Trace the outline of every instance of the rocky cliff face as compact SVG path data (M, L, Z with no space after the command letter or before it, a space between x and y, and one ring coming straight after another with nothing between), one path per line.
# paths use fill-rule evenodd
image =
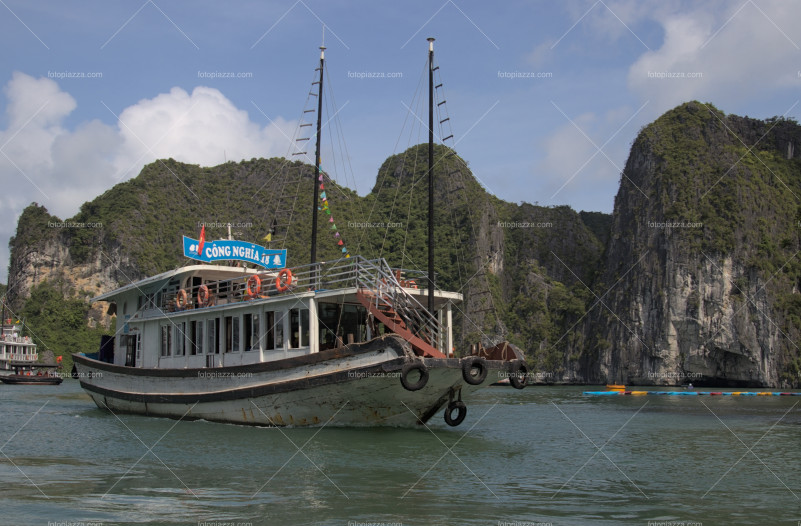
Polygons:
M485 192L455 152L437 147L436 265L440 287L463 292L466 301L456 315L459 353L478 340L487 346L504 337L526 350L534 373L544 382L621 383L642 385L799 386L801 378L801 239L801 126L779 118L763 121L724 114L712 106L694 102L675 108L639 132L621 178L613 216L503 202ZM198 231L200 221L208 223L207 238L225 236L225 222L240 222L239 238L260 240L276 217L291 217L291 223L280 223L274 241L290 250L290 266L307 263L311 197L294 190L311 184L311 167L272 158L203 168L167 160L146 166L138 177L85 204L71 222L103 224L101 229L51 227L60 221L36 205L25 209L13 240L8 292L17 309L37 282L58 282L65 297L90 297L137 279L180 265L180 235ZM372 192L363 198L329 181L326 185L339 228L352 253L385 258L394 266L423 269L426 265L425 180L427 148L418 145L384 162ZM339 247L320 240L321 259L338 258ZM175 185L176 173L188 186Z
M590 344L580 351L593 357L581 373L590 381L667 385L687 383L715 386L798 386L797 366L798 346L798 230L799 160L792 145L801 142L801 128L794 123L779 120L765 122L725 115L710 105L690 102L668 113L641 132L631 151L616 199L611 237L602 274L595 287L600 298L582 330Z
M308 229L311 213L311 167L278 159L262 159L205 168L165 160L146 166L138 177L120 184L82 206L79 214L66 221L68 227L41 207L32 205L20 217L16 238L12 239L9 278L14 303L18 307L29 297L32 287L43 281L58 285L64 296L86 299L149 275L177 267L184 261L180 249L180 235L198 233L200 220L207 224L207 239L226 236L226 222L235 222L234 235L241 239L261 240L276 217L279 221L272 246L288 248L290 267L308 262ZM550 300L557 310L576 298L559 280L576 283L574 272L586 281L596 272L604 246L579 215L568 207L548 208L503 202L487 193L476 181L465 162L445 147L436 147L436 264L439 287L462 292L465 301L456 312L457 352L464 352L471 343L493 344L508 338L524 349L547 349L569 319L561 314L537 315L534 321L526 319L531 309L547 314ZM339 232L351 251L369 258L384 257L394 266L413 269L426 268L427 148L422 144L390 158L381 167L374 190L364 198L327 180L326 187ZM330 225L326 222L318 239L318 254L323 261L342 257L335 242L325 242ZM102 304L90 314L105 325ZM187 186L175 184L177 176Z
M17 234L11 241L12 258L9 265L8 296L10 306L16 310L29 295L32 288L43 281L60 284L65 295L70 296L82 295L87 299L115 286L118 278L112 265L103 262L100 251L92 259L83 263L74 263L69 250L69 233L59 218L49 215L44 207L40 207L35 203L23 212L17 226Z
M10 309L15 312L19 311L35 286L45 281L58 286L65 297L80 297L87 301L93 297L116 287L120 279L119 269L110 261L121 261L120 254L95 252L94 257L87 261L76 263L71 256L69 248L70 242L69 228L59 218L49 215L46 209L34 203L24 211L18 222L17 234L10 242L12 256L9 267L9 277L7 297ZM91 325L98 323L108 326L109 321L104 311L103 306L99 305L92 313Z

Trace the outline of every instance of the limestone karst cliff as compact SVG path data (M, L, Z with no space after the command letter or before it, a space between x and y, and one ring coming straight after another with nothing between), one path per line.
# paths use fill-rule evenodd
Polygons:
M501 201L484 190L461 158L445 147L436 147L436 262L439 286L464 293L465 301L458 313L457 352L465 352L471 343L508 338L526 351L536 381L675 385L691 382L697 385L793 387L801 385L801 351L798 344L801 325L801 242L801 125L782 118L760 120L725 114L711 105L692 101L675 108L638 132L620 180L612 216ZM200 223L207 223L207 237L224 237L231 222L235 237L259 242L277 219L273 245L288 248L291 266L307 263L312 181L311 166L279 159L257 159L207 168L165 160L147 165L139 176L86 203L64 228L51 227L60 220L33 204L22 214L12 246L8 293L16 309L22 306L36 283L57 282L64 296L85 298L183 263L179 236L197 233ZM397 267L425 269L426 147L420 145L385 160L372 191L363 197L331 180L325 183L341 234L351 253L384 258ZM340 247L320 238L320 259L338 258ZM94 309L90 316L105 324L101 309ZM76 224L102 226L79 229Z
M602 300L586 319L582 330L588 342L582 351L593 356L582 372L590 380L644 384L688 384L729 386L798 386L799 284L800 273L798 224L801 187L801 160L794 152L801 139L801 126L779 118L765 121L726 115L709 104L691 102L672 110L642 130L633 145L617 195L603 271L594 287Z

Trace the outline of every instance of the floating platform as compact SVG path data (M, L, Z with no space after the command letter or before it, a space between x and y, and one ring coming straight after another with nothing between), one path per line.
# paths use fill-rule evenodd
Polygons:
M763 392L749 391L697 391L693 390L679 391L636 391L632 390L622 391L615 390L613 391L584 391L583 394L589 396L616 396L625 395L636 396L651 395L674 396L801 396L801 392L778 392L767 391Z

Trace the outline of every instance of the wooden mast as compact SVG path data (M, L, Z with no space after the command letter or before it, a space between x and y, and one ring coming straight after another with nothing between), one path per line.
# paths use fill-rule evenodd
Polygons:
M321 153L321 136L322 114L323 83L324 77L324 53L326 46L320 46L321 53L320 53L318 101L317 113L316 134L315 165L313 183L313 211L311 241L311 262L312 266L316 263L318 218L319 180L320 175Z
M429 113L428 126L429 130L428 145L428 270L428 310L433 315L435 314L434 301L434 290L435 286L434 275L434 185L433 162L434 149L433 146L433 107L434 91L433 70L434 51L433 46L434 38L428 37L429 47Z

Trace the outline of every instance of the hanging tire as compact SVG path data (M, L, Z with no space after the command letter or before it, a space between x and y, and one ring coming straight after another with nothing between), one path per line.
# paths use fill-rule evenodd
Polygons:
M488 369L486 361L484 358L476 356L470 356L462 359L462 372L465 382L471 385L479 385L485 380L488 374ZM479 370L476 375L472 374L474 369Z
M404 365L401 371L401 383L406 390L411 391L416 391L422 389L427 384L429 377L428 369L422 362L414 361ZM416 382L412 383L409 379L409 374L415 370L419 370L420 377Z
M454 427L460 425L465 419L467 412L466 405L461 401L451 401L447 407L444 416L445 421L449 426ZM455 418L453 416L453 411L457 411L457 414Z
M526 385L528 381L528 368L526 363L524 360L516 359L510 363L509 377L510 383L515 389L523 389Z

